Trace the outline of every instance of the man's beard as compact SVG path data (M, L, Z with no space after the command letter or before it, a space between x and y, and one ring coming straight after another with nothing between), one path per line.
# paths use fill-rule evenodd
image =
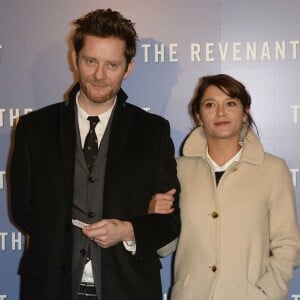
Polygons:
M96 103L104 103L112 99L113 98L115 98L116 94L117 94L114 89L110 89L108 93L97 96L98 95L93 95L89 90L87 86L84 82L80 81L79 82L81 91L82 91L91 102Z

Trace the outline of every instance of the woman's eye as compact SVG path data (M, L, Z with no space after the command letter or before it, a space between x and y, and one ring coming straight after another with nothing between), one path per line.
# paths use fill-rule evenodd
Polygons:
M215 105L214 104L210 102L206 102L205 105L206 108L211 108Z
M233 107L231 106L236 106L236 102L232 101L231 101L227 103L227 105Z

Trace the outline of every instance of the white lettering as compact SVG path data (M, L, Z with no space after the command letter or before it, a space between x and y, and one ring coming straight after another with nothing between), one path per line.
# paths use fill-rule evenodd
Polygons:
M192 62L199 62L203 61L212 62L216 60L225 61L230 59L233 61L258 61L256 60L265 61L275 60L278 61L289 60L293 59L294 60L298 58L298 51L300 40L294 40L286 41L282 40L275 41L263 41L259 43L255 41L237 42L230 42L226 41L222 42L207 42L202 44L198 43L190 43L190 58ZM178 62L178 43L162 44L142 44L144 62L147 63L151 61L151 57L156 62Z
M11 249L14 250L21 250L22 248L22 236L21 232L12 232L11 245Z
M5 109L1 109L0 107L0 127L3 127L4 125L4 115Z
M191 46L191 60L192 62L197 61L201 61L200 54L200 44L194 43L192 43Z
M258 60L263 61L267 61L274 60L279 61L297 59L297 53L300 40L295 40L293 41L263 41L259 43L254 41L252 42L248 41L244 42L209 42L201 44L197 43L191 43L191 62L198 62L202 61L212 62L219 58L222 62L230 59L233 61L254 61Z
M256 42L251 42L253 43L247 42L246 47L246 59L247 61L252 60L254 60L254 62L257 58L257 46Z
M1 50L3 49L3 45L1 43L0 46L0 65L1 63L1 55L2 51Z
M15 124L17 119L19 118L20 114L18 107L16 110L15 108L15 112L14 114L14 109L10 109L9 111L10 115L10 125L11 127Z
M233 43L233 61L240 61L243 59L237 55L240 54L240 50L241 44L240 42L235 42L237 43Z
M30 112L34 111L33 110L32 108L24 108L22 111L18 108L11 108L7 109L3 108L0 108L0 127L4 127L6 122L9 122L9 126L12 127L15 125L20 115L24 114L24 115L29 113ZM20 110L21 112L20 114Z
M219 47L220 57L221 57L221 61L225 61L225 60L227 56L229 43L227 42L223 44L226 46L223 49L222 43L218 43Z
M299 41L297 40L295 41L290 41L290 43L292 47L292 59L296 59L297 57L297 46L299 45Z
M24 115L25 115L33 111L33 109L31 108L24 108Z
M6 251L10 246L12 247L8 250L17 251L15 250L19 251L23 249L22 248L24 240L23 235L22 236L21 232L14 232L10 233L6 232L0 232L0 250L2 251ZM9 242L10 239L10 244Z
M7 299L7 295L0 295L0 300L4 300Z
M178 58L176 57L178 44L176 43L172 43L167 45L163 44L154 44L154 52L152 57L154 58L154 62L160 62L158 63L164 62L168 59L168 62L178 62ZM152 47L151 44L142 44L141 46L143 49L144 62L148 63L151 59L151 51ZM167 53L167 51L169 56L167 57L166 58Z
M291 297L295 300L300 300L300 295L291 295Z
M275 59L277 60L281 59L281 60L285 59L285 53L286 45L284 41L281 42L277 41L276 40L275 47Z
M142 44L142 48L144 49L144 62L147 62L148 64L149 60L149 48L152 46L149 44Z
M178 62L178 58L175 57L175 56L177 53L177 49L176 49L178 46L178 44L170 44L169 49L169 61L172 62Z
M214 61L214 58L210 56L212 55L210 54L213 54L213 50L212 47L214 47L214 43L206 43L206 61Z
M291 105L291 109L293 110L293 123L296 124L298 123L298 114L300 109L300 105Z
M291 175L292 175L292 179L294 187L298 186L297 185L297 174L299 171L299 169L290 169Z
M165 56L165 48L164 44L158 45L160 44L155 44L155 62L164 62ZM160 57L160 61L159 59Z
M6 173L5 171L0 171L0 190L4 189L4 177Z
M6 248L6 238L8 235L8 233L6 232L0 232L0 243L1 245L0 250L4 251Z
M269 60L271 59L270 51L269 46L270 45L266 42L264 42L262 47L261 60L265 60L265 58Z

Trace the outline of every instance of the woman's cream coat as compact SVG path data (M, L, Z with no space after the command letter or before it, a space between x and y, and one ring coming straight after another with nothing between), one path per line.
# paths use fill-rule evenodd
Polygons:
M295 196L290 173L284 161L274 156L264 152L263 148L256 135L250 129L245 139L240 161L232 164L222 177L217 188L215 183L214 172L206 156L206 140L202 128L196 128L187 139L183 151L184 157L178 158L178 174L181 185L180 203L182 223L182 229L177 248L175 264L175 281L172 290L172 300L248 300L263 300L267 299L278 300L286 299L291 278L295 267L300 265L300 235L296 217Z

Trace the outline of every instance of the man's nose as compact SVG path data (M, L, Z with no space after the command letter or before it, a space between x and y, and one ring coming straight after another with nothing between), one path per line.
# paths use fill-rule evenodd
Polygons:
M106 76L105 66L101 65L98 65L98 66L95 71L94 75L97 80L99 80L105 78Z

